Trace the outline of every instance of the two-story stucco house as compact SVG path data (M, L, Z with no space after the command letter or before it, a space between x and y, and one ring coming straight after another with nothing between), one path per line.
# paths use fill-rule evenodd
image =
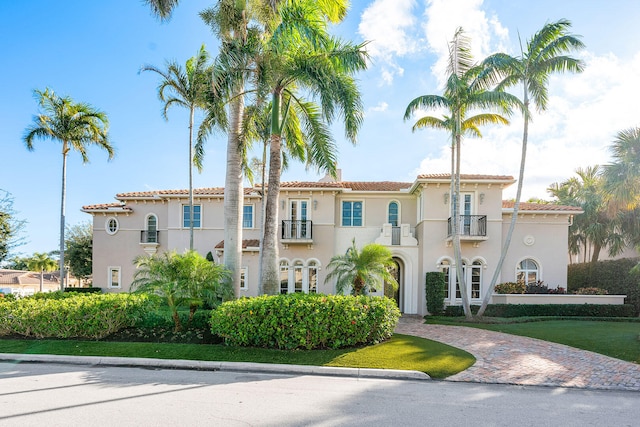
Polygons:
M404 313L425 314L425 273L438 270L447 273L447 304L460 304L460 292L456 285L454 263L450 232L450 176L446 174L419 175L413 182L347 182L324 179L318 182L282 182L279 199L280 239L279 244L281 293L303 292L334 293L335 283L325 283L326 267L333 255L345 252L354 237L358 247L375 241L390 248L397 266L396 273L400 285L396 300ZM128 291L135 271L133 260L136 256L170 250L185 251L189 242L189 208L186 189L116 194L117 203L84 206L83 211L93 215L93 284L108 291ZM479 302L488 286L499 258L513 210L513 203L502 201L502 190L516 181L511 176L463 175L461 181L461 214L460 227L464 268L472 302ZM568 227L574 215L581 213L579 208L553 205L522 203L509 252L500 273L500 282L522 280L529 282L541 280L550 287L566 287ZM217 261L223 261L223 188L203 188L194 191L194 248L203 255L211 252ZM245 189L243 214L243 253L242 294L249 296L257 295L260 226L262 219L259 187Z

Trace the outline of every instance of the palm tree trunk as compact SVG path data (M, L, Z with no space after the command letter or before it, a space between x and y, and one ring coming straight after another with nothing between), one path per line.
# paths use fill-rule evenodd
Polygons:
M274 133L271 137L270 147L269 178L267 188L267 197L265 213L263 243L261 255L262 275L262 280L263 292L268 295L274 295L278 293L278 288L279 280L277 235L278 225L278 200L280 185L281 155L281 135Z
M503 264L511 242L517 219L522 191L524 175L526 156L528 137L529 113L529 102L527 89L525 84L524 91L524 108L525 112L524 117L523 140L522 144L521 157L517 190L513 211L509 228L502 248L501 253L489 286L485 293L481 306L477 313L477 317L482 317L491 299L495 287L500 276Z
M224 197L224 266L230 271L235 296L240 297L242 250L242 209L244 197L243 188L242 160L240 140L244 102L242 96L236 96L230 104L230 117L227 148L227 158Z
M188 169L189 177L189 189L188 193L189 201L189 248L192 252L194 248L194 218L193 189L193 133L194 117L195 107L192 105L190 109L189 136L189 165Z
M40 274L39 292L42 293L43 291L43 276L44 270L41 269Z
M68 142L64 140L62 154L63 154L62 175L61 204L60 227L60 233L59 250L60 254L59 259L60 281L60 290L64 291L65 282L64 281L65 277L64 272L64 256L65 234L65 216L66 194L66 164L68 149Z
M260 201L261 205L261 213L260 228L261 232L260 237L260 245L259 262L258 271L259 275L258 284L258 295L262 295L264 292L262 281L262 276L263 268L262 264L263 260L262 255L262 251L264 240L264 228L266 212L265 207L266 207L265 200L265 177L267 166L266 160L267 154L267 142L266 139L263 143L262 163L261 178L261 197Z
M453 241L454 255L456 267L456 275L460 289L463 308L466 319L472 318L469 298L467 293L467 289L464 271L462 263L462 254L461 250L459 225L460 217L460 210L459 206L460 200L460 174L461 136L459 132L456 135L456 159L455 184L453 210Z

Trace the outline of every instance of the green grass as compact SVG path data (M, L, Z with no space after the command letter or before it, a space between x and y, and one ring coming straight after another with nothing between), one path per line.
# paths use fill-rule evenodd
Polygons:
M475 358L465 351L437 342L416 337L395 334L389 341L372 346L355 349L296 351L290 351L227 346L221 345L152 343L57 340L30 340L0 339L0 353L51 354L61 355L135 357L167 359L250 362L325 366L415 370L427 373L433 378L444 378L462 371L475 363Z
M527 322L512 322L516 319L489 319L492 323L471 323L458 320L449 320L445 318L429 320L429 323L437 323L473 327L541 339L595 352L623 360L640 364L640 322L612 321L566 320L551 320L531 319Z

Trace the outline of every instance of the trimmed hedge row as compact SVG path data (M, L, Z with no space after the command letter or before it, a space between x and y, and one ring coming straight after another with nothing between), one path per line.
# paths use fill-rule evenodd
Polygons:
M427 312L432 315L439 315L443 312L445 295L445 276L443 272L427 272L426 274L425 291Z
M390 338L401 314L394 300L384 297L361 296L292 294L290 295L264 296L249 298L244 298L224 303L212 312L211 323L212 333L221 336L228 345L261 347L283 349L293 349L338 348L377 343Z
M146 295L116 294L79 294L55 292L50 294L35 294L39 297L29 297L11 301L0 301L0 336L15 334L29 337L44 338L78 338L101 339L124 328L133 326L150 311L156 308Z
M634 317L634 308L631 304L617 305L591 304L489 304L483 316L490 317L503 317L507 318L514 317L540 316L595 317ZM448 306L445 310L445 316L452 316L456 317L464 315L462 306ZM480 306L472 306L472 311L475 315Z
M630 274L630 270L639 262L639 258L626 258L624 259L601 261L594 263L573 264L568 266L568 278L567 276L568 290L571 294L581 288L591 287L595 287L607 290L610 295L627 295L625 302L634 306L635 316L640 315L640 276L635 276Z

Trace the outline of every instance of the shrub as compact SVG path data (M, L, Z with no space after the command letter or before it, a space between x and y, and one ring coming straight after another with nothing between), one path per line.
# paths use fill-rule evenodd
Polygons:
M504 282L506 283L501 283L496 285L494 289L494 293L501 294L524 294L526 289L524 283L508 282Z
M582 295L607 295L608 291L605 289L603 289L595 287L586 287L584 288L576 289L575 294Z
M383 341L391 336L400 316L400 312L394 300L384 297L302 294L263 296L226 302L212 312L211 323L212 332L222 337L226 344L232 345L287 349L337 348L371 344Z
M640 315L640 276L631 274L631 269L637 265L639 260L638 258L626 258L624 259L601 261L594 263L573 264L568 266L568 291L572 293L581 288L588 287L595 287L607 290L609 294L627 295L625 302L634 306L635 311L635 315Z
M140 295L118 294L79 294L54 292L47 294L35 294L38 296L24 298L13 301L0 301L0 335L18 334L24 336L40 338L82 338L99 339L118 331L123 328L134 326L148 311L155 308L146 296Z
M102 288L96 287L64 287L64 292L86 293L100 293L102 292Z
M536 316L599 317L632 317L634 314L634 307L628 304L622 305L588 304L489 304L484 314L486 317L523 317ZM445 311L445 316L459 317L464 315L461 306L448 306ZM472 306L472 312L476 313L479 307L477 306Z
M546 285L545 286L543 281L536 281L538 282L526 284L526 287L525 294L548 294L549 290L547 286Z
M432 315L439 315L443 312L445 295L445 276L443 272L426 272L426 278L425 291L427 311Z

